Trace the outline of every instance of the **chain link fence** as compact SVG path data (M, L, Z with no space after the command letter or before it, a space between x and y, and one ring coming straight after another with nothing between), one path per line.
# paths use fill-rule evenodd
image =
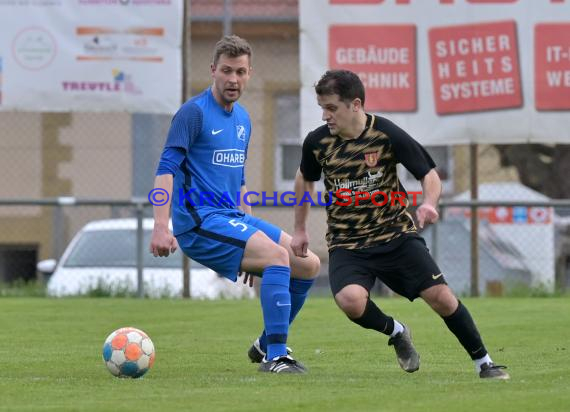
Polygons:
M152 220L143 218L151 209L145 199L115 201L107 199L87 200L62 198L54 200L0 200L3 210L13 210L36 218L18 219L7 225L3 233L18 232L23 242L7 243L4 235L0 249L0 275L3 283L36 280L46 282L56 265L49 260L60 260L59 269L78 268L95 270L90 275L105 281L118 268L130 272L128 285L120 285L126 289L107 290L110 294L127 293L142 296L181 296L184 289L183 260L179 253L163 262L163 258L153 258L148 251ZM477 294L497 296L532 291L543 293L562 292L570 288L570 218L570 201L526 202L442 201L440 206L441 220L438 224L427 227L422 235L451 287L460 295L469 295L474 281ZM321 257L325 266L317 284L318 293L328 294L326 246L324 242L325 220L323 207L315 206L310 224L311 246ZM292 222L292 208L283 206L263 206L255 209L257 215L262 216L291 232L288 222ZM167 275L177 277L158 291L156 285L142 285L143 271L154 268L174 269ZM477 210L479 218L478 271L475 279L472 271L470 219L473 210ZM105 293L100 283L91 283L88 289L81 289L81 293ZM192 267L190 282L194 288L200 288L200 268L194 277ZM68 288L80 288L68 277ZM289 216L288 221L280 221L275 218L281 215ZM53 289L49 294L60 295L60 291ZM38 271L36 265L41 260L39 267L48 268ZM383 292L381 285L377 291Z
M123 199L145 198L153 185L154 176L171 117L162 115L115 113L41 113L1 112L2 135L0 139L0 230L0 282L38 279L37 262L47 259L59 259L75 234L89 222L103 219L136 218L137 205ZM186 37L190 46L186 59L186 89L188 97L208 87L211 81L209 67L214 43L227 31L249 39L254 51L252 78L240 102L249 110L253 125L246 175L248 188L258 191L283 193L292 190L294 177L300 159L302 137L298 133L300 101L298 4L296 0L193 0L186 3L190 5ZM570 190L553 190L567 184L563 165L567 163L559 154L570 152L569 146L525 145L482 145L477 148L479 199L491 202L518 201L518 205L479 207L479 293L504 294L514 285L541 287L543 279L555 279L560 290L566 288L570 281L570 205L547 205L551 198L570 198ZM471 183L469 145L428 147L436 162L444 187L440 224L424 231L427 242L451 284L460 293L469 294L471 282L470 207L453 206L453 202L469 200ZM324 208L314 207L310 217L311 248L321 257L323 274L327 273L328 259L325 241L326 219ZM256 207L254 213L291 233L293 228L293 210L288 207ZM53 199L59 197L108 200L108 204L60 205L34 202L16 203L16 199ZM421 189L419 184L406 170L401 170L401 181L408 191ZM319 285L328 289L326 276L320 276ZM151 216L151 208L147 206L142 209L145 217ZM528 202L543 202L542 206L528 206Z

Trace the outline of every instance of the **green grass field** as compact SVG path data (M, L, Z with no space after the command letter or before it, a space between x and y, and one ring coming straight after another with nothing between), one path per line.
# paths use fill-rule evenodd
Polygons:
M61 411L71 410L188 411L420 411L570 411L570 298L527 298L465 299L496 362L508 364L511 381L482 381L475 375L472 363L441 320L421 300L413 303L398 298L376 299L380 306L409 325L422 361L420 371L409 375L398 368L393 350L383 335L362 329L346 320L329 297L310 298L291 330L289 343L294 349L294 355L310 368L310 373L302 376L283 376L258 373L255 365L248 362L246 352L262 325L259 303L255 301L187 301L177 300L4 298L0 300L0 410ZM110 332L121 326L134 326L145 330L153 339L157 352L156 364L142 380L119 380L108 373L101 359L102 342Z

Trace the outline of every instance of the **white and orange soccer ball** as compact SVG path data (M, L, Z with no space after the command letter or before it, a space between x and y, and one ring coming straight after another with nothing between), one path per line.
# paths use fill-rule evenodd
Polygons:
M131 327L126 327L115 330L107 338L103 346L103 359L108 370L115 376L125 378L138 378L142 376L152 367L155 357L155 351L153 343L146 333L138 329Z

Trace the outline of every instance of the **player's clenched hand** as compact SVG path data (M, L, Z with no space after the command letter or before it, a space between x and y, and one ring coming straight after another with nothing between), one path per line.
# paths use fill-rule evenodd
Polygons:
M244 276L243 281L244 284L249 284L250 287L253 287L254 283L253 282L254 275L248 272L239 272L238 275L238 277Z
M416 214L417 220L420 228L423 229L425 225L429 224L436 223L439 218L439 215L436 209L432 206L428 204L423 204L418 207Z
M155 257L162 256L167 257L170 253L174 253L177 249L178 245L176 238L175 238L167 227L160 225L156 225L153 230L151 240L150 247L150 251Z
M292 237L291 243L291 247L295 256L300 257L308 257L308 249L309 239L308 234L306 230L296 230Z

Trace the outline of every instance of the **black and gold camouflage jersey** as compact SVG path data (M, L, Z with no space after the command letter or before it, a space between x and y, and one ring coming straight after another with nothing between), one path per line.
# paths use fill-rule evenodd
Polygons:
M378 246L399 238L404 234L416 234L416 228L408 209L409 202L408 194L398 178L396 165L401 162L419 181L436 165L423 147L403 130L387 119L367 114L366 128L361 135L354 140L331 135L326 125L318 128L308 134L304 142L300 169L306 181L318 181L323 173L326 192L332 199L326 196L328 223L327 240L329 251L337 247L356 249Z

